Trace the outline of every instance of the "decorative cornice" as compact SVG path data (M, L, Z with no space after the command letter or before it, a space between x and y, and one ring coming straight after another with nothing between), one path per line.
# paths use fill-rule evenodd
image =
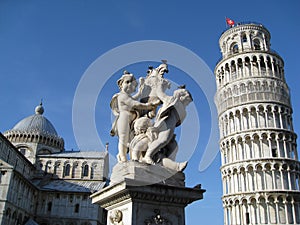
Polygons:
M259 24L245 24L241 25L238 25L231 28L222 33L222 34L219 39L220 40L225 38L225 37L237 32L249 30L252 31L250 30L263 31L266 35L267 33L268 38L270 39L271 36L270 33L263 25Z
M48 133L49 132L31 131L31 132L15 130L8 130L3 134L7 139L13 143L15 142L34 143L45 144L45 145L61 149L64 149L64 141L61 137Z
M113 205L130 199L130 201L135 202L141 201L145 202L146 201L180 205L186 206L196 200L202 199L205 190L197 188L178 187L159 184L155 184L146 186L134 186L131 180L126 179L126 180L118 184L113 185L107 187L91 196L92 202L98 204L102 207L106 208Z
M258 191L246 192L232 194L224 195L222 196L222 200L223 202L227 201L231 201L242 200L244 199L248 201L253 198L257 200L261 197L267 198L272 196L275 197L284 196L288 197L289 196L298 199L297 201L300 201L300 191L294 191L296 190L291 191L283 190L266 190L262 191Z
M300 162L297 160L296 160L289 158L282 158L284 157L278 158L271 157L269 158L259 158L255 159L255 158L244 160L237 161L230 163L225 164L219 169L222 171L235 167L242 167L243 164L245 168L249 167L249 165L262 165L270 163L271 164L280 164L278 165L285 164L292 165L292 164L300 166Z

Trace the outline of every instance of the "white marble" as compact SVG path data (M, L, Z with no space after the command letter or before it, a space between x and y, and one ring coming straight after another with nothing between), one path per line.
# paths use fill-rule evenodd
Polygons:
M166 185L162 184L144 185L136 185L136 181L131 179L124 179L124 181L113 184L107 187L102 190L91 195L92 201L94 204L98 204L108 211L108 221L110 221L109 225L119 224L130 225L139 225L143 224L150 225L154 224L177 225L181 225L185 224L185 207L194 201L202 199L205 190L198 188L190 188ZM119 219L122 212L122 220ZM118 211L119 215L115 216Z
M174 132L176 127L181 125L186 116L186 108L192 100L191 94L183 87L176 89L171 97L165 93L171 84L168 80L164 78L164 74L168 72L168 67L164 59L162 63L156 68L150 67L145 78L141 77L138 91L135 95L131 95L135 92L138 83L132 73L125 71L121 78L117 81L120 91L112 97L110 106L116 118L112 126L111 135L117 135L119 139L117 160L120 162L126 162L128 159L153 165L158 164L169 169L177 171L182 171L187 167L187 162L180 163L175 161L178 148Z
M239 224L300 224L299 203L300 190L299 186L300 182L299 170L300 164L298 160L296 144L297 136L293 130L292 115L293 110L290 101L289 89L284 76L284 62L280 56L270 48L270 33L265 27L259 24L242 24L229 29L222 34L219 40L220 47L223 57L218 63L215 69L217 88L215 100L219 115L220 145L222 165L221 169L223 190L224 225Z

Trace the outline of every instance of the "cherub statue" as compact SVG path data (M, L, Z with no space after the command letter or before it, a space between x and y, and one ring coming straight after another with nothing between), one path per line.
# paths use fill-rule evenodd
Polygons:
M175 140L175 136L174 132L176 127L182 123L186 116L186 109L187 105L193 101L191 94L183 86L182 88L175 90L172 98L168 102L164 102L162 106L159 110L157 114L154 126L157 130L157 139L149 143L148 148L144 157L143 162L150 164L155 164L154 156L158 153L163 149L167 151L164 153L165 157L161 157L166 161L167 159L174 160L176 155L177 149L177 143Z
M131 159L134 161L138 161L143 162L143 158L148 150L148 146L159 136L157 128L153 127L153 125L150 119L146 117L141 117L135 121L134 126L135 136L132 140L129 146L131 154ZM187 165L187 162L180 163L175 161L176 154L177 148L177 142L174 150L172 151L176 153L171 155L175 156L173 157L161 152L157 153L155 157L157 159L156 162L167 168L177 171L183 171ZM169 146L174 147L174 143L175 139L170 141ZM154 165L154 160L153 163Z
M151 110L156 107L159 102L142 103L134 99L134 98L130 95L136 91L137 83L134 75L126 71L125 71L121 78L117 82L120 90L121 91L113 96L111 101L110 106L113 112L116 117L114 122L110 133L113 136L117 135L119 138L118 149L118 153L117 158L119 162L126 162L127 160L128 145L133 137L133 130L132 125L133 121L139 117L138 108L139 110L146 109Z
M111 225L124 225L123 220L122 222L123 216L123 215L122 211L118 210L112 210L109 217Z
M147 117L141 117L136 120L134 124L134 133L135 135L131 142L129 146L131 154L131 159L134 161L141 161L141 160L145 154L148 148L148 143L152 141L156 138L157 132L154 131L152 121Z

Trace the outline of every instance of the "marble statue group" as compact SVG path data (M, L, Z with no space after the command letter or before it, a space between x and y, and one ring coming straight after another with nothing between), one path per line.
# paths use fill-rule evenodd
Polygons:
M175 90L172 96L166 95L166 90L171 88L171 83L164 76L168 71L168 67L167 63L164 59L157 68L149 67L146 77L139 78L139 84L132 73L125 71L121 77L117 82L120 91L113 96L111 101L110 106L115 117L111 131L111 136L118 136L118 154L117 156L118 162L126 162L128 159L139 162L153 165L158 164L166 168L178 171L183 171L187 165L187 161L179 163L175 161L176 155L178 151L178 147L174 132L176 127L180 126L186 116L186 108L193 100L191 94L182 86Z

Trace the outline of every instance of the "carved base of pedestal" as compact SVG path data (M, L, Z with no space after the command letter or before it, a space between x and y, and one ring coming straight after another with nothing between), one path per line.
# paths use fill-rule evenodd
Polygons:
M125 180L125 178L131 179L135 181L137 186L140 185L146 185L158 183L174 186L178 186L183 187L185 186L185 176L183 172L178 172L174 170L168 169L160 165L151 165L139 162L131 161L127 161L129 162L124 162L116 164L113 169L112 172L110 184L111 185L119 183Z
M92 195L92 203L97 204L109 211L107 225L152 225L156 224L173 225L185 225L185 214L184 210L186 206L194 201L202 199L205 190L198 188L191 188L159 184L155 184L143 186L137 184L135 180L125 178L123 181L111 185Z

